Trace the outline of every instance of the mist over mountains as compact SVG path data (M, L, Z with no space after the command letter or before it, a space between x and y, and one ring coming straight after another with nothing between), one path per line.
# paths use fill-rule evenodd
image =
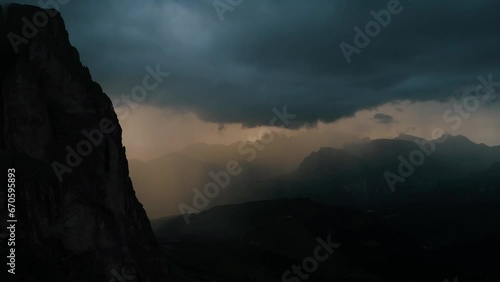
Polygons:
M272 143L260 151L247 143L237 143L230 145L213 145L195 144L180 151L148 162L131 161L131 178L137 188L138 196L145 205L150 216L156 218L179 213L178 204L183 203L191 204L194 196L192 189L196 188L202 191L205 185L215 181L210 175L224 170L227 163L234 160L240 164L243 172L229 180L229 186L221 190L221 194L211 201L209 206L279 198L307 197L323 204L357 207L369 209L385 205L388 200L402 201L424 192L433 192L445 183L486 171L495 165L500 159L500 146L492 147L482 144L476 144L463 136L446 135L440 144L409 135L401 135L394 139L367 140L339 145L342 149L322 147L312 152L314 146L305 146L293 138L278 135ZM413 152L422 152L424 158L421 165L414 165L409 161ZM400 178L394 184L394 192L388 181L393 179L387 176L389 172ZM413 173L408 177L398 176L400 167Z
M402 135L394 139L370 140L348 144L342 149L324 147L307 155L292 172L276 175L255 170L235 181L212 201L206 210L189 216L179 215L153 220L153 228L164 250L175 263L174 276L190 274L191 279L213 279L219 281L230 281L244 277L250 281L262 279L292 281L300 277L286 272L287 266L300 265L301 261L314 246L314 239L332 235L339 246L336 254L308 278L312 281L401 281L401 277L406 277L411 281L442 281L447 277L459 276L466 281L495 281L499 278L494 270L492 255L500 249L498 237L500 233L500 161L500 148L477 144L462 136L446 136L431 150L430 141L407 135ZM422 164L414 167L414 171L392 190L384 175L388 171L398 172L402 157L408 159L413 153L426 148L429 154ZM187 186L185 200L188 204L193 196ZM139 191L146 184L135 182ZM205 163L205 172L215 167ZM203 254L190 259L201 250ZM204 181L215 181L206 176Z
M155 218L179 213L178 205L182 202L192 201L192 190L196 188L201 189L208 183L214 181L209 172L216 173L224 170L229 161L236 161L242 169L241 173L230 180L229 187L223 191L231 190L231 192L221 194L211 205L230 202L239 190L232 187L240 187L246 183L292 172L297 169L303 159L315 149L325 145L336 146L341 146L346 143L358 140L352 135L342 133L319 136L310 136L300 135L291 137L278 133L274 133L272 141L266 144L258 140L237 142L230 145L215 144L211 145L200 143L190 145L180 150L149 161L131 160L130 164L131 178L135 186L142 188L136 190L142 201L147 202L146 206L150 217ZM225 197L230 197L226 202Z
M342 148L323 147L305 154L302 160L290 159L278 149L286 148L285 152L306 151L288 138L277 138L273 146L259 152L253 163L245 162L245 155L238 154L238 144L213 146L200 144L150 162L132 162L131 175L139 196L147 210L172 216L152 220L152 226L165 253L174 262L172 272L174 277L187 277L194 280L212 279L218 281L248 280L293 281L301 277L299 272L285 272L290 265L301 265L301 261L314 246L314 239L332 236L339 247L331 258L314 273L303 272L312 281L401 281L402 276L411 281L443 281L447 277L460 277L465 281L498 281L491 258L500 248L500 207L500 147L474 143L464 136L446 135L435 141L408 135L401 135L393 139L365 140L345 144ZM234 159L242 164L242 174L230 179L229 184L214 198L206 196L208 205L188 216L175 207L179 202L143 197L148 192L174 185L178 201L194 207L203 202L201 194L192 193L195 186L202 194L204 185L218 182L211 174L224 170L224 164ZM402 178L393 187L386 176L388 171ZM166 184L149 186L143 179L154 179ZM155 178L154 173L162 175L163 179ZM282 157L268 162L274 156ZM257 161L260 156L267 161ZM191 170L194 177L187 176ZM287 165L280 167L280 161ZM169 176L177 182L169 181Z

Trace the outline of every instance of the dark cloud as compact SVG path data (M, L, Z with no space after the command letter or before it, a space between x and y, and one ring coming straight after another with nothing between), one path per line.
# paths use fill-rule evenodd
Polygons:
M394 122L395 121L393 116L381 113L375 113L372 119L373 120L378 123L385 124L389 124Z
M477 83L477 76L493 73L496 80L500 80L500 32L499 1L482 0L472 1L402 1L403 11L397 15L393 15L391 23L358 54L353 55L351 64L347 63L339 47L340 42L353 43L355 25L362 28L372 19L370 11L384 9L389 1L339 0L318 0L313 2L302 0L245 0L231 12L224 13L224 21L220 21L211 0L155 0L133 1L90 0L82 1L73 0L60 8L67 24L72 42L80 51L83 62L89 66L95 78L112 97L128 92L143 79L145 66L159 64L172 75L147 98L150 103L175 109L194 111L204 120L220 123L242 123L246 126L268 124L273 115L272 109L287 106L290 112L297 115L292 126L312 125L319 120L328 122L352 115L358 110L400 100L443 100Z

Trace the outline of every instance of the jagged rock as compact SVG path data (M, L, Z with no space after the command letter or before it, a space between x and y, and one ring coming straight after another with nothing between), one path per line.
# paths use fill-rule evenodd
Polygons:
M92 281L165 281L165 264L160 257L155 238L145 211L136 198L129 176L128 165L121 137L122 132L111 102L97 83L93 81L88 69L81 64L78 51L72 47L62 18L55 10L45 10L25 5L4 6L0 12L0 151L2 183L6 183L7 168L13 167L16 171L16 217L18 221L16 233L16 277L17 281L87 282ZM42 14L47 15L47 23L38 28L31 39L23 34L23 17L32 22L36 13L43 20ZM6 223L6 187L0 189L0 219ZM11 44L13 34L25 37L17 46L18 50ZM6 244L2 241L0 249L2 254L7 253ZM70 150L75 150L80 156L67 157ZM94 134L90 138L84 134L85 130Z

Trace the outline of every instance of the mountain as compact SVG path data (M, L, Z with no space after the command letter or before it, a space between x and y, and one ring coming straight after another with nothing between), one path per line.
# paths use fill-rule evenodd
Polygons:
M89 70L81 64L78 52L70 43L63 19L55 10L44 10L31 6L14 4L0 8L0 161L2 183L15 183L15 190L0 189L1 212L0 219L4 222L15 217L16 255L15 275L1 280L7 281L15 277L16 281L47 281L62 282L115 281L118 277L140 281L165 281L166 266L160 255L154 234L142 205L137 199L129 177L128 165L121 139L122 132L111 102L97 83L92 80ZM7 212L7 196L11 199L15 193L15 208ZM0 248L2 254L13 252L3 241ZM25 22L33 20L39 24L33 28ZM46 24L39 26L42 18L47 18ZM1 265L6 266L4 254ZM7 270L2 270L2 275L7 274Z
M398 167L401 163L400 156L409 160L409 155L423 149L414 142L424 143L429 141L413 137L405 136L391 140L387 139L349 145L344 149L323 148L308 156L294 173L259 182L249 188L250 199L269 199L283 197L306 197L323 204L372 211L397 230L412 237L428 248L439 248L451 244L463 244L467 242L481 242L487 238L500 234L500 209L498 205L500 198L500 148L477 144L462 136L448 136L445 142L436 145L434 152L428 156L420 166L414 165L414 172L401 183L397 183L395 191L391 191L384 175L387 170L398 174Z
M321 245L320 241L329 242L333 252L323 262L315 262L319 265L313 273L308 274L308 281L400 281L404 278L420 279L415 281L429 281L432 263L428 252L408 237L389 228L370 214L343 209L323 206L306 199L280 200L251 202L237 205L218 206L194 216L189 224L185 223L182 216L161 220L156 231L158 237L173 266L173 275L182 281L295 281L294 275L283 275L295 265L302 265L304 258L313 257L316 248ZM188 272L191 276L190 280L185 277ZM445 267L442 272L447 273Z
M386 223L403 233L410 234L423 245L430 249L444 250L443 253L452 252L447 254L447 260L453 260L462 265L469 261L469 270L474 267L483 268L491 256L486 255L499 246L498 241L500 237L500 189L500 168L496 162L488 169L463 176L459 175L456 179L441 181L433 191L414 195L412 201L407 201L403 204L395 203L389 203L385 208L380 210L379 215L385 218ZM482 266L476 265L478 263L470 253L485 253L482 257ZM460 248L466 248L470 251L458 255ZM466 258L465 253L471 255ZM470 246L476 246L474 250Z
M179 152L194 159L218 165L224 167L228 161L235 160L243 165L256 168L261 168L261 173L264 177L286 173L294 171L300 163L304 157L312 151L314 147L304 142L300 138L294 137L289 137L281 133L273 132L272 141L266 144L259 140L253 141L238 142L228 145L216 144L212 145L201 143L190 145Z
M216 144L212 145L202 143L192 144L181 150L179 152L194 159L223 166L230 160L236 160L243 165L247 164L254 167L259 167L266 176L270 176L293 172L299 165L304 158L313 151L325 146L334 147L342 147L345 143L357 141L357 138L348 134L340 132L336 132L297 134L296 136L288 136L279 132L264 131L267 133L271 132L269 137L257 136L261 138L253 141L242 141L227 145ZM266 142L262 141L266 138Z
M137 192L137 196L145 205L148 215L152 218L159 218L167 215L180 214L179 204L183 203L192 207L195 194L194 190L204 193L204 187L209 184L217 184L219 191L218 195L209 201L206 208L217 205L237 202L242 197L237 194L248 182L252 182L258 179L263 179L268 176L269 171L257 165L248 164L237 162L242 172L238 175L229 175L226 187L222 188L214 179L214 174L227 173L227 163L233 160L228 158L225 163L213 159L195 158L182 152L174 152L149 161L130 160L130 175Z
M215 182L210 173L226 171L227 164L235 160L242 169L240 175L231 178L227 188L221 189L221 193L214 199L210 201L209 207L217 205L238 202L238 192L245 183L263 179L295 170L298 165L307 152L298 153L296 149L301 148L294 139L277 133L272 141L264 150L260 151L253 146L254 142L240 142L229 145L216 144L212 145L202 143L192 144L177 152L172 153L147 161L132 160L130 164L131 178L136 188L138 198L145 204L149 217L156 218L179 213L179 204L184 203L192 206L195 188L202 192L206 184ZM282 150L288 146L294 146L296 154L289 154L289 150ZM251 161L247 160L253 153L255 157Z
M172 153L150 161L146 162L135 160L129 161L130 171L130 176L136 190L137 196L146 206L148 215L152 218L156 218L179 213L178 203L191 203L194 196L193 191L194 187L202 190L205 184L211 181L209 174L212 171L216 172L223 169L215 165L192 159L179 153Z
M443 281L447 277L460 277L460 281L500 281L494 266L494 258L500 249L500 162L495 162L483 171L472 169L462 174L440 175L469 168L459 161L451 168L447 160L429 158L425 165L432 167L417 173L418 179L408 178L407 191L391 191L380 178L385 170L397 165L397 156L415 151L415 143L405 140L374 140L361 146L362 150L322 148L305 159L294 173L256 182L249 186L249 199L273 199L236 204L217 206L192 216L187 224L182 215L155 220L155 232L172 265L173 276L183 281L294 281L294 277L282 278L283 274L293 265L301 265L301 260L310 256L307 252L314 249L314 239L333 234L340 246L337 256L333 257L309 277L309 281ZM486 152L493 155L498 148L492 147ZM432 183L432 187L425 187L423 183Z
M345 150L332 148L321 148L317 152L313 152L306 158L302 162L299 167L294 173L298 175L305 176L324 177L329 174L341 174L351 172L358 172L361 170L362 160L356 156Z
M491 147L484 144L477 144L473 142L467 137L459 135L455 136L449 134L444 136L444 141L440 144L435 142L436 146L435 152L431 154L431 158L436 158L448 165L457 167L462 173L469 173L475 171L481 171L486 169L493 163L500 161L500 146ZM415 143L425 144L429 144L429 140L425 140L421 138L406 135L404 138L408 141ZM401 135L399 138L403 138Z
M303 137L288 137L277 133L272 142L260 151L255 148L258 144L240 142L230 145L217 145L197 144L191 145L178 152L163 156L149 162L131 161L131 174L139 199L144 202L150 216L155 218L179 213L178 204L184 203L192 206L194 187L203 192L204 186L215 181L209 174L224 171L227 163L233 160L238 162L242 172L236 177L231 177L228 188L220 189L221 193L211 201L207 207L258 200L292 197L307 197L324 204L372 209L387 206L387 201L398 202L402 205L415 199L415 195L436 189L441 181L448 181L484 170L500 159L500 147L489 147L483 144L476 144L465 137L448 135L444 143L439 143L408 135L402 135L394 139L383 139L349 143L342 149L322 147L311 153L305 153L313 148L309 146L300 146ZM398 175L402 162L406 162L404 170L412 169L412 174L395 183L393 193L386 176L388 172ZM422 165L412 165L410 157L414 157L415 151L423 156ZM255 151L255 158L248 161L249 154L240 154L241 150L249 153L251 148ZM296 158L304 156L299 162Z
M306 157L294 172L260 181L255 182L246 188L247 201L269 199L285 197L306 197L324 204L373 209L387 207L388 202L404 205L414 201L417 195L434 191L443 183L475 174L485 170L500 159L500 147L489 147L483 144L476 144L464 137L458 136L450 136L442 143L435 143L431 146L430 141L410 136L401 136L395 139L383 139L347 144L344 149L322 148ZM391 187L388 176L390 172L392 179L399 177Z
M468 208L463 211L456 209L429 209L421 203L421 211L428 211L411 218L411 214L404 210L396 217L412 228L410 233L393 219L387 219L372 211L368 212L336 207L328 207L303 198L249 202L241 204L218 206L191 217L191 221L187 224L181 216L174 216L153 221L159 242L172 265L172 275L176 281L296 281L300 277L286 272L299 265L309 281L412 281L416 282L443 281L450 277L459 277L459 281L498 281L499 277L495 267L495 256L500 249L498 227L490 225L489 234L474 234L485 230L486 224L472 224L472 220L477 220L483 215L482 223L486 223L484 216L495 209ZM311 262L320 240L327 240L335 246L333 254L322 261ZM450 239L448 243L437 247L422 244L420 236L426 232L441 240ZM472 234L480 239L456 241L457 237L464 237ZM490 224L498 223L498 213L490 213ZM306 261L316 266L312 272L306 271Z
M226 171L227 164L236 160L242 172L231 178L227 188L220 189L220 194L209 202L208 208L219 205L248 201L247 187L256 182L295 171L306 156L317 147L326 144L339 146L357 139L347 134L341 133L336 134L328 133L304 135L300 134L296 136L290 137L278 132L273 132L269 141L265 143L260 140L233 143L229 145L196 143L188 146L176 152L161 156L149 161L132 160L130 164L131 178L136 189L138 198L143 202L150 217L156 218L179 213L179 203L191 205L194 197L193 189L196 188L202 192L206 184L215 182L209 174Z

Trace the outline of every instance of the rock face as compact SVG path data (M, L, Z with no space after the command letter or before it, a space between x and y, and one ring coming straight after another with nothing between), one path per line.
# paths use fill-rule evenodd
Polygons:
M3 226L7 220L7 168L14 168L16 180L15 202L16 232L16 269L15 281L87 282L92 281L166 281L165 263L160 257L155 238L145 211L136 198L129 176L128 165L121 139L122 132L111 102L97 83L92 80L89 70L80 63L79 53L70 44L62 17L55 10L46 10L24 5L11 5L0 8L0 170L2 185L0 192L0 219ZM7 242L1 242L2 264L4 269L7 250ZM37 25L26 27L26 20ZM7 230L2 227L0 234ZM7 272L2 269L2 276Z

